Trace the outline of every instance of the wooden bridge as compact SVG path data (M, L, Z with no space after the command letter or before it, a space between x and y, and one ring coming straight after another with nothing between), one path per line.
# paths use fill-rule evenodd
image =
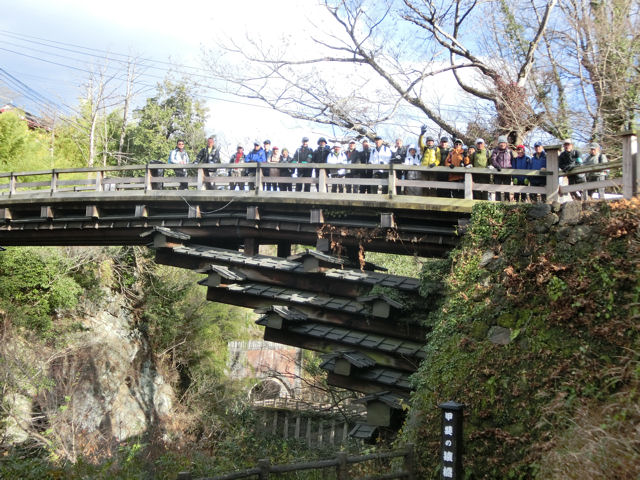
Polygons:
M458 244L460 227L468 221L475 197L518 194L543 195L549 203L570 192L617 191L629 198L640 193L640 169L635 135L623 136L623 160L602 165L576 168L568 174L557 174L557 148L547 146L548 171L429 168L397 165L257 164L154 165L0 173L0 246L49 245L147 245L155 249L157 262L202 272L208 300L255 308L263 315L257 322L265 327L264 339L322 352L330 384L366 393L367 424L356 426L350 434L360 438L373 437L377 429L397 426L410 389L409 376L424 358L425 327L405 313L404 306L385 294L392 290L418 295L418 279L389 275L365 260L365 251L441 257ZM494 183L476 183L476 179L517 175L545 178L545 186L524 186ZM561 176L596 172L609 169L609 179L560 187ZM259 255L259 245L277 245L277 256ZM440 180L453 172L465 178L458 182ZM292 245L305 245L303 251L292 256ZM274 169L288 171L280 176L266 175ZM341 166L350 171L346 176L334 174ZM287 173L293 167L299 172L296 178ZM456 195L462 198L444 198L443 193ZM304 170L314 170L314 175L304 176Z

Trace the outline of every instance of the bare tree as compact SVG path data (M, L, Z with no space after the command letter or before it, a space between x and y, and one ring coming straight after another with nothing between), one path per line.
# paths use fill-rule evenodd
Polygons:
M434 79L443 77L458 88L463 98L473 100L475 109L488 110L497 117L497 131L510 134L513 142L540 124L541 113L535 111L535 93L528 90L537 51L557 0L545 2L536 0L518 1L531 5L542 13L533 28L519 29L517 41L510 42L509 30L513 30L512 14L506 2L481 2L477 0L403 0L398 8L398 2L375 2L371 0L325 0L323 4L330 22L315 30L310 23L306 39L317 54L301 57L291 52L285 42L278 49L252 38L246 45L235 42L222 44L223 57L211 51L206 60L216 81L214 87L239 96L261 100L273 108L297 118L335 125L370 137L382 123L399 115L413 116L414 121L428 121L449 134L470 141L459 112L443 113L433 92ZM478 21L498 5L500 28L478 28ZM240 69L231 65L242 59L244 67Z
M624 130L629 129L638 113L640 74L638 67L640 63L640 2L636 0L614 0L602 1L568 0L560 4L563 19L571 28L557 28L547 39L548 65L559 75L567 79L563 96L576 98L574 112L574 123L587 141L596 140L614 144L612 137Z

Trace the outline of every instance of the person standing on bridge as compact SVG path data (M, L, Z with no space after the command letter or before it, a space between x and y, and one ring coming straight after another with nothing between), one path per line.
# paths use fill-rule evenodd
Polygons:
M339 164L343 165L347 163L347 158L344 152L341 151L342 148L340 144L335 144L332 150L327 157L327 164ZM341 168L337 169L333 169L329 170L329 178L345 178L346 172L346 168ZM334 193L344 193L344 185L333 184L330 190Z
M582 165L581 153L576 148L575 150L571 139L565 139L563 143L563 150L558 157L558 166L560 171L567 173L576 167ZM586 181L586 178L584 174L580 174L576 175L567 176L568 181L568 185L574 185ZM573 200L580 200L580 192L571 192L570 195Z
M295 151L293 158L293 163L302 164L311 163L313 158L313 150L308 146L309 138L304 136L302 139L302 145ZM312 169L297 169L297 177L304 178L310 178L312 175ZM298 192L302 191L309 192L310 190L310 184L297 184L295 190Z
M241 164L245 162L245 158L244 149L242 145L237 145L237 149L235 153L230 156L229 163L234 164ZM238 168L233 168L229 174L233 177L238 177L242 175L242 169ZM230 183L230 190L234 191L237 185L241 190L244 188L242 183Z
M465 152L464 152L462 140L456 139L454 143L454 148L449 153L445 161L445 165L453 169L457 167L463 167L469 164L469 160ZM450 173L448 176L448 182L464 182L465 175L460 173ZM452 189L449 194L453 198L464 198L464 189Z
M190 163L189 155L185 150L185 141L181 139L177 141L177 145L175 149L170 152L169 156L168 163L172 165L184 165ZM187 177L187 173L186 169L180 169L174 168L174 172L176 177ZM179 188L181 190L188 188L188 182L181 182Z
M383 139L379 136L374 137L375 147L371 152L369 163L373 165L389 165L391 161L392 155L391 149L387 145L383 143ZM373 172L373 177L379 179L388 179L389 174L388 170L377 170ZM382 185L382 194L388 194L388 185ZM378 187L374 186L374 190L377 192Z
M352 139L349 143L347 150L344 152L348 164L358 163L359 159L359 153L356 147L356 141ZM359 191L358 186L348 184L346 187L346 193L358 193ZM346 178L359 178L359 172L352 170L347 170L346 174Z
M441 156L439 147L435 145L435 139L431 136L426 136L427 126L423 125L421 128L421 134L419 137L419 144L422 156L421 165L431 168L441 165ZM437 175L432 172L415 172L422 174L417 176L417 179L421 179L427 181L433 181L437 180ZM426 191L427 196L437 196L437 189L433 188L427 188Z
M469 154L470 166L477 168L488 168L490 158L490 154L486 147L485 141L481 138L477 138L475 144L475 151ZM472 179L474 184L491 184L491 176L488 174L473 174ZM489 196L488 192L484 191L473 191L473 198L479 200L488 200Z
M196 157L196 162L201 164L206 163L210 164L221 163L219 150L215 144L215 136L210 136L207 140L207 145L199 151ZM205 172L208 177L214 176L218 173L216 169L206 169ZM205 182L205 189L215 189L215 184L211 182Z
M500 172L503 168L510 169L512 165L513 152L508 147L508 141L506 135L498 136L498 146L492 150L490 161L490 168ZM494 175L493 184L506 185L511 184L511 178L507 175ZM510 196L508 192L496 192L496 200L500 202L504 196L505 202L509 200Z
M245 163L249 163L254 162L259 164L266 162L265 152L258 141L254 141L254 149L245 156ZM247 175L251 177L255 177L256 173L256 168L248 168L247 171ZM255 182L248 181L249 190L253 190L255 186Z
M546 171L547 163L546 153L544 150L542 142L537 141L534 145L534 153L531 158L531 169L534 170ZM546 186L546 178L542 177L530 177L529 180L531 186L537 187L541 187ZM542 203L546 201L546 194L540 194L539 198Z

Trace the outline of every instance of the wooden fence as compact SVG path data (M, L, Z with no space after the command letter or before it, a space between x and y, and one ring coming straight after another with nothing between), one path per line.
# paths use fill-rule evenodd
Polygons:
M292 473L306 472L310 474L304 478L320 478L328 480L343 480L352 479L371 480L416 479L415 453L413 444L408 444L404 449L367 455L350 456L342 452L337 454L335 458L307 462L282 465L273 465L266 459L260 460L254 468L212 477L200 477L196 479L190 472L182 472L177 476L178 480L231 480L253 478L260 480L266 480L270 478L287 478L287 474ZM402 459L396 467L393 461L396 457ZM366 463L374 464L367 469ZM358 470L365 473L362 477ZM371 473L372 469L376 473Z
M398 165L359 165L263 163L170 165L166 164L133 165L118 167L59 169L45 171L0 173L0 196L11 196L36 193L63 194L67 192L98 192L137 191L150 192L157 190L180 188L201 191L233 191L239 194L268 195L287 195L290 191L304 194L305 190L320 194L343 195L374 195L398 198L410 192L414 195L427 196L450 196L467 199L491 199L498 193L509 199L511 195L522 194L544 198L548 201L558 200L560 196L579 191L585 194L591 191L614 191L629 199L640 192L640 170L636 135L630 134L623 137L623 159L606 164L578 167L567 173L558 172L558 147L547 147L547 171L507 169L457 168ZM562 186L560 178L600 172L609 170L609 179ZM513 185L511 179L516 176L544 179L541 186ZM463 180L447 181L449 174L459 175ZM343 174L338 172L342 167L347 171Z

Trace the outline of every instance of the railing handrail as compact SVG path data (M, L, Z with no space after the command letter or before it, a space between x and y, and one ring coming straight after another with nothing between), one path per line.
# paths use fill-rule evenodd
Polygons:
M384 451L367 455L349 456L343 452L338 453L334 458L303 462L272 465L267 459L259 460L257 467L211 477L202 477L194 479L190 472L182 472L178 474L178 480L234 480L256 476L262 479L267 479L270 473L277 474L336 467L337 479L345 479L347 474L347 466L368 461L404 457L405 461L400 471L368 477L372 479L379 478L391 479L398 478L415 479L414 444L407 444L403 449Z

